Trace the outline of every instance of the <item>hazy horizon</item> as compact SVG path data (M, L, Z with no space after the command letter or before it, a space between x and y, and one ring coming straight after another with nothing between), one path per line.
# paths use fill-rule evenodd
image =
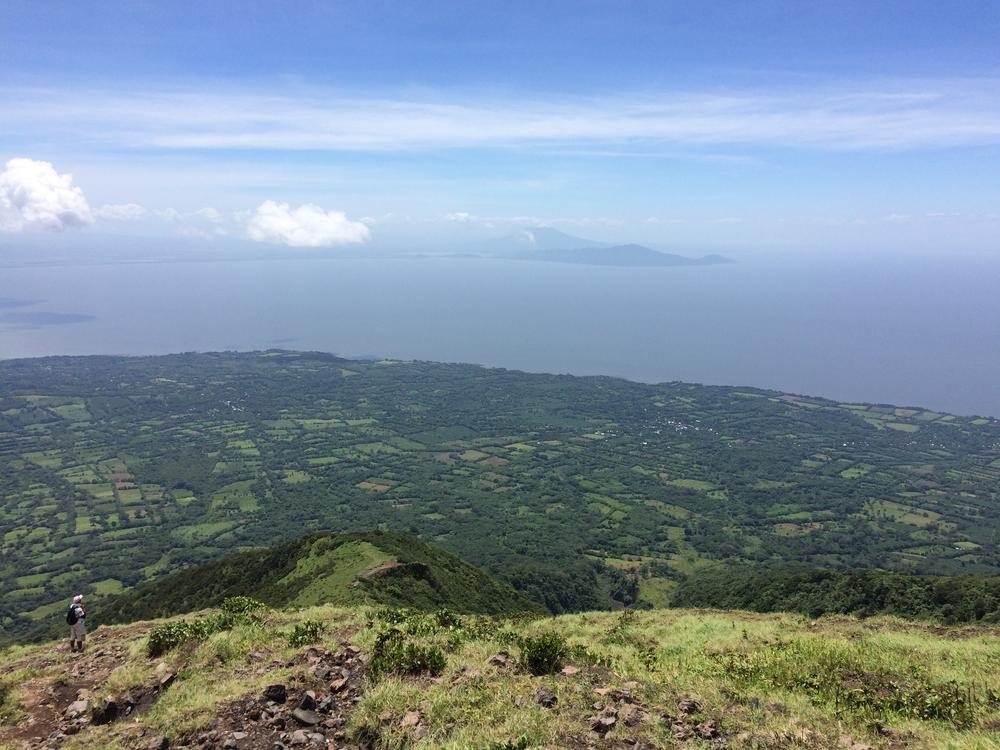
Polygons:
M878 402L1000 417L1000 393L994 377L1000 368L1000 296L995 294L1000 257L982 254L959 262L940 256L914 264L899 257L829 256L792 259L779 254L760 254L723 266L660 268L614 268L480 258L434 257L317 257L269 261L266 256L244 260L199 258L141 262L63 263L8 265L0 276L0 358L72 354L156 354L191 351L285 348L330 351L341 355L466 362L539 372L610 375L648 382L679 380L712 384L763 387L843 400Z

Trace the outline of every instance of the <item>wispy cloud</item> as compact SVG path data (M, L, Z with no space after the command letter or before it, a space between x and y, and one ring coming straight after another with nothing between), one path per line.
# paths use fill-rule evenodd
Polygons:
M579 148L619 155L624 145L633 153L649 146L692 149L725 146L757 146L820 149L919 149L1000 143L1000 83L990 80L890 83L854 87L717 93L679 92L620 94L584 98L552 96L544 101L505 97L443 95L369 97L315 89L245 92L172 89L134 91L19 89L0 90L0 113L8 136L80 137L112 147L154 149L388 150L525 146Z
M99 207L94 213L96 217L101 220L116 221L133 221L141 219L147 216L149 212L144 206L134 203L128 203L126 204L106 204Z

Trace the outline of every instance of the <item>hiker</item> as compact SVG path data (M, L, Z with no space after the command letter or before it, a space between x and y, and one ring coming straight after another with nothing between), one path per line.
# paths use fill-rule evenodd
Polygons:
M83 596L78 594L74 597L67 613L67 622L70 627L70 646L71 652L83 652L86 633L84 620L86 615L83 603Z

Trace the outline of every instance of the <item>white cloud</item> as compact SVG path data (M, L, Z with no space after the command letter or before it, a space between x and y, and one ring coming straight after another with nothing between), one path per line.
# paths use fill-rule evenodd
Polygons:
M154 211L154 216L167 222L176 222L180 220L182 214L172 207L167 208Z
M450 222L460 223L464 224L476 221L476 217L467 212L452 212L445 215L445 219Z
M58 174L51 163L24 158L14 158L7 162L4 171L0 173L0 231L16 232L35 229L59 231L67 228L84 226L93 223L93 216L89 205L81 189L72 185L72 174Z
M99 207L94 213L95 217L102 220L119 221L134 221L145 217L150 212L144 207L135 203L129 203L125 204L106 204Z
M194 212L194 215L199 218L214 223L220 223L222 220L222 215L218 210L212 207L204 207Z
M256 208L247 225L247 235L255 241L276 243L299 247L313 247L359 243L370 239L370 229L363 223L350 220L342 212L326 211L313 204L306 204L293 209L286 203L278 203L268 200Z

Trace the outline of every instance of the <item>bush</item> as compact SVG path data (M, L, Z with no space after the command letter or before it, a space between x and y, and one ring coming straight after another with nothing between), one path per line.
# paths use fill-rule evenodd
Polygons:
M520 641L522 666L534 675L552 674L561 668L563 659L568 655L568 648L565 640L561 635L554 633L545 633L536 637L525 636Z
M219 612L193 620L183 620L154 627L150 632L147 642L147 652L149 656L156 657L187 642L199 642L205 640L214 633L230 629L236 625L246 623L259 622L267 608L263 603L248 597L231 597L224 600Z
M514 740L499 741L494 741L485 746L483 750L526 750L529 746L529 738L523 735Z
M463 619L457 614L446 608L443 608L434 613L434 619L439 627L449 629L458 629L463 627Z
M371 666L375 675L391 674L404 675L428 674L435 676L442 674L446 665L446 657L439 647L431 645L421 645L408 641L402 631L394 628L380 634L376 639Z
M432 635L442 630L455 631L462 630L464 625L463 620L460 616L448 609L441 609L433 613L422 612L418 610L401 608L381 608L373 613L370 625L377 621L393 626L410 635Z
M302 646L316 642L326 629L326 624L317 620L306 620L295 625L287 637L288 642L290 646L297 647Z
M236 596L234 597L226 597L220 607L222 612L236 617L257 618L261 617L269 609L264 603L250 597L242 596Z
M636 612L630 609L625 609L617 619L615 623L608 629L603 639L606 644L625 646L634 645L635 640L630 631L636 620Z
M192 623L187 620L155 626L150 632L147 642L147 654L151 657L157 657L191 639L192 635Z

